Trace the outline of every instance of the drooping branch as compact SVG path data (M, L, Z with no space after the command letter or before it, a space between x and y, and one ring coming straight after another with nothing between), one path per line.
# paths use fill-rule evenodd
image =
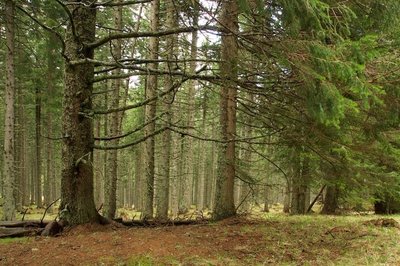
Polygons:
M147 135L139 139L129 143L115 146L109 146L97 145L93 145L94 150L95 149L102 150L111 150L122 149L137 145L138 144L142 142L143 142L149 138L157 135L168 129L168 127L164 127L155 131L151 134L149 135Z

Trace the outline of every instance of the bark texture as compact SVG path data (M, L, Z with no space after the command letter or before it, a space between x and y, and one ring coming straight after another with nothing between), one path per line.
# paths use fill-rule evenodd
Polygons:
M235 215L234 196L235 160L235 146L236 124L236 99L237 91L235 81L237 78L237 61L238 45L235 33L238 33L238 6L236 0L224 0L222 3L222 12L220 21L226 29L222 36L221 53L222 62L220 67L221 71L221 75L225 80L225 84L221 87L220 106L220 114L221 136L223 140L227 142L220 145L219 152L216 188L215 197L215 202L213 210L213 220L220 220Z
M338 208L338 202L339 190L337 186L338 185L327 185L326 189L326 193L323 208L321 212L321 213L326 214L334 214L337 212Z
M162 151L162 156L159 168L160 173L157 184L157 192L156 219L163 220L168 218L169 193L171 148L172 140L171 131L167 129L162 134L162 142L163 146ZM176 49L177 41L176 35L170 35L166 37L166 47L168 63L166 65L166 71L171 71L175 67L173 62L170 61L174 59ZM167 28L175 28L177 24L177 15L174 1L166 1L166 9L167 15L166 24ZM166 113L164 124L167 127L171 125L172 121L172 111L173 93L169 93L163 99L163 108ZM167 75L164 80L165 88L167 90L173 87L173 79L171 75Z
M143 211L143 216L146 218L153 218L154 189L155 161L155 137L151 136L145 142L145 156L144 161L145 169L145 178L146 184ZM156 109L157 103L154 101L145 106L145 124L149 123L144 130L145 136L151 135L155 130L155 123L154 119L156 115ZM156 96L158 85L158 79L157 75L149 75L147 79L145 96L147 100ZM155 32L158 30L159 24L159 14L160 4L159 0L154 0L151 4L151 30ZM159 42L158 37L151 37L149 43L149 60L157 60L158 56ZM148 67L152 69L158 69L158 63L149 63Z
M94 67L92 63L87 63L71 66L67 60L65 68L65 88L63 100L63 116L62 125L63 137L62 164L62 181L60 214L61 218L72 224L78 224L101 221L101 217L96 210L93 195L93 163L92 159L93 151L93 119L90 115L90 110L92 110L92 82L94 75ZM86 0L77 3L73 0L70 0L68 5L75 25L69 25L66 31L65 46L65 54L69 60L78 60L82 58L93 58L93 50L85 48L84 44L94 41L95 37L96 9L89 7L92 1Z
M116 203L117 199L116 194L117 189L118 167L118 150L113 149L108 152L109 159L107 161L107 172L105 180L105 193L104 212L106 217L110 219L114 218L117 208ZM119 135L120 130L121 116L122 116L121 112L113 112L110 116L109 130L108 134L110 138ZM121 80L119 79L113 80L111 98L111 108L115 109L119 107L120 97ZM113 44L113 53L115 60L120 60L122 55L122 43L121 39L117 39ZM122 8L120 5L115 12L115 28L118 30L122 30ZM119 142L119 139L114 139L110 141L110 146L118 146ZM121 73L120 69L116 69L113 74L117 76ZM118 3L122 2L119 0Z
M6 55L6 75L5 98L4 142L4 167L3 171L4 183L4 196L5 200L3 208L3 220L13 220L15 217L16 204L14 186L15 188L15 181L14 154L14 126L15 112L14 108L15 96L15 84L14 61L14 53L15 49L14 40L15 35L14 22L14 16L15 6L13 0L6 0L5 5L6 44L7 48Z
M36 100L35 107L35 149L36 147L35 154L36 161L35 168L35 201L38 208L42 208L42 181L41 177L42 173L41 142L41 116L42 102L41 89L38 87L36 87L35 96L35 102Z

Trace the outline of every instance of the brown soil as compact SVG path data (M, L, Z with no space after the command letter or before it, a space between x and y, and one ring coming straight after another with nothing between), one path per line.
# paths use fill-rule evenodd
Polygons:
M234 218L218 223L213 223L183 226L175 226L151 228L120 228L115 226L87 225L80 226L67 230L59 237L45 237L29 238L29 241L14 242L0 245L0 265L172 265L243 265L267 264L274 265L284 262L309 263L313 264L319 253L319 248L329 248L331 254L325 255L332 258L339 256L343 249L344 244L326 242L327 237L322 234L317 244L315 238L307 240L307 235L296 235L302 233L295 229L291 229L291 225L274 222L247 220L240 218ZM286 232L287 237L300 238L300 242L286 242L270 233L266 234L266 230L270 232ZM147 257L151 258L152 264L138 263L137 261Z

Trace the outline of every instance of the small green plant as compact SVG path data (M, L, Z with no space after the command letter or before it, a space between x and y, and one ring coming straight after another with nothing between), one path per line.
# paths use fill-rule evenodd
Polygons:
M153 258L147 255L139 255L132 257L127 261L127 265L130 266L149 266L156 265L156 264Z
M30 239L26 237L21 237L23 238L0 238L0 245L4 244L19 243L23 243L28 241Z

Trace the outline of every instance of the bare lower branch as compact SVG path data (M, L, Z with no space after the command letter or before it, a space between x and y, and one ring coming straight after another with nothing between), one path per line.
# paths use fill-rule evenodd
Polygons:
M137 32L121 33L111 34L106 37L97 40L97 41L88 44L87 43L85 48L90 49L94 49L104 44L116 39L136 38L147 37L160 37L169 35L173 34L186 33L194 32L192 31L207 30L217 31L220 29L214 26L204 25L203 26L195 27L189 27L179 28L162 31L154 32L150 31L146 32Z
M152 134L148 135L145 136L139 139L129 143L115 146L111 146L95 145L93 147L94 149L103 150L113 150L122 149L137 145L138 144L142 142L143 142L149 138L157 135L163 132L169 128L167 127L163 127L153 132Z
M135 104L129 105L119 108L110 109L106 110L94 110L93 113L96 114L108 114L110 113L124 111L137 108L143 106L152 102L162 97L167 94L172 92L181 86L185 81L189 80L189 78L188 77L184 77L179 81L177 82L167 90L162 92L155 96L151 98L145 100L141 102ZM197 72L201 72L205 67L200 68Z
M145 123L138 127L124 134L118 136L110 137L95 137L94 140L106 141L123 138L135 133L139 131L151 123L152 123L159 119L164 115L167 113L165 112L164 112L159 115L155 117L151 120L146 123Z
M139 4L142 4L151 2L153 0L139 0L129 1L119 2L115 2L112 0L108 0L110 1L101 2L93 4L94 7L108 7L123 6Z

